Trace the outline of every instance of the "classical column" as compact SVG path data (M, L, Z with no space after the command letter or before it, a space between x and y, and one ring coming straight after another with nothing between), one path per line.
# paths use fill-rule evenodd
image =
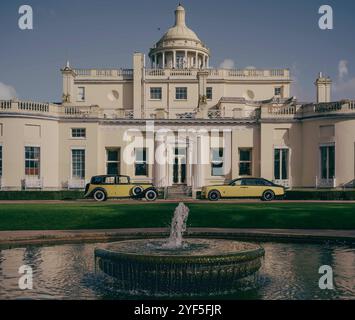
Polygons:
M207 57L207 68L209 68L209 59L210 59L208 55Z
M165 69L165 50L162 54L162 68Z
M195 68L198 69L199 67L199 66L198 63L199 65L198 60L198 53L196 50L195 59Z
M154 57L155 67L154 67L156 70L157 66L157 54L155 54Z
M173 54L173 68L176 68L176 52L174 49Z
M193 166L192 168L193 160L193 142L191 138L187 136L186 141L187 146L186 157L186 182L188 186L192 186L193 174Z
M202 138L201 136L197 136L196 143L197 141L196 153L197 151L197 163L195 164L196 168L195 173L195 188L201 188L203 185L203 153Z
M232 169L232 131L230 130L223 130L223 138L224 146L223 144L224 152L223 150L224 156L224 172L225 178L229 179L231 175Z
M184 64L185 62L184 68L188 68L188 52L189 51L185 50L185 59Z
M155 143L154 148L154 182L155 186L160 187L165 187L167 183L166 178L166 171L167 163L166 158L167 154L167 150L165 141L164 136L160 135L156 135Z

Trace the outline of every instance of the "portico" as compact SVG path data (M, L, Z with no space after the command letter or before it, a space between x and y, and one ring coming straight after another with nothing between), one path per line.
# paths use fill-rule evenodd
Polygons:
M203 149L201 143L203 138L200 136L187 136L178 138L174 135L166 135L164 136L157 134L155 145L154 175L155 185L159 187L169 187L175 185L184 185L190 187L194 187L202 184L204 171L203 166L207 164L202 162L202 159L208 157L208 151ZM205 156L202 155L205 151Z

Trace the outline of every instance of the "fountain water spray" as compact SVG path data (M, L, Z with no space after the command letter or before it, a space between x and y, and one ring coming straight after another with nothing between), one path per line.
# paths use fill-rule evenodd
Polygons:
M175 210L171 225L170 232L170 236L168 240L162 247L165 249L179 249L184 248L183 238L183 234L186 230L187 229L186 225L189 214L189 208L181 202Z

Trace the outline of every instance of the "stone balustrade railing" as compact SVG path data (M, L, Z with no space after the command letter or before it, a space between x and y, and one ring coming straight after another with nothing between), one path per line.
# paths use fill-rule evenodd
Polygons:
M311 104L303 105L302 108L302 117L310 117L322 115L340 114L355 113L355 101L353 100L342 100L342 101L326 103Z
M299 105L295 103L288 105L276 105L278 104L263 105L251 112L243 109L236 109L226 114L223 109L219 110L211 110L207 112L206 117L208 119L267 119L300 119L314 117L320 117L341 114L349 114L355 115L355 100L345 100L337 102ZM27 114L31 115L70 118L95 118L130 119L134 119L134 114L133 110L123 109L118 109L108 114L98 106L80 106L64 105L45 103L40 103L29 101L16 101L0 100L0 114ZM177 119L191 119L198 118L194 112L175 115ZM165 116L156 118L168 118L168 114ZM164 108L159 111L164 112ZM146 115L142 114L143 119Z
M120 79L133 79L133 69L73 69L74 73L76 74L76 78L85 79L100 79L104 78L115 79L119 80Z
M0 112L4 112L8 111L11 112L32 113L42 113L44 114L52 112L53 107L57 107L57 105L52 105L48 103L42 103L30 101L17 101L5 100L1 100L0 103Z
M287 69L272 69L268 70L252 69L205 69L202 71L207 71L210 79L221 79L236 80L240 79L247 80L290 80L290 71ZM117 80L124 79L130 80L133 79L133 69L74 69L75 76L81 80L100 79L113 79ZM145 78L149 80L158 78L162 79L177 78L196 78L199 71L199 69L170 69L145 69Z
M283 80L290 80L290 71L287 69L273 69L269 70L247 69L207 69L202 71L207 71L210 79L227 79L231 80L235 79L254 80L276 80L274 79ZM145 75L146 79L153 79L157 78L168 79L172 77L189 78L196 78L199 71L202 70L194 69L145 69Z
M58 111L60 115L60 116L67 117L71 117L78 118L76 117L83 118L95 118L100 117L100 108L97 106L79 106L81 107L75 106L63 106L59 108L58 107Z
M283 105L279 106L275 105L266 106L261 108L261 118L301 118L314 117L326 115L355 113L355 100L344 100L342 101L326 103L309 104L301 105Z
M47 113L45 112L49 112L49 104L47 103L28 102L26 101L19 101L18 104L18 109L24 111L42 112Z

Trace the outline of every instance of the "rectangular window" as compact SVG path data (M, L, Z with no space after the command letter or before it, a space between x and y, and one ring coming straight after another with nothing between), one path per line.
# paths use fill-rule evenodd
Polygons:
M147 149L145 148L138 148L136 149L135 150L135 176L148 176L147 154Z
M320 146L321 167L321 178L329 180L330 179L334 179L335 177L335 146L322 146L321 148Z
M2 151L2 147L0 144L0 178L2 175L2 168L3 170L2 165L2 157L3 159Z
M82 180L85 179L85 150L83 149L73 149L72 152L72 178L74 179L78 179Z
M25 147L25 175L28 176L35 176L40 177L40 147Z
M211 176L223 176L224 174L224 149L222 148L212 148L211 151L212 158L211 163L211 168L212 168L211 172Z
M85 101L85 87L78 87L78 92L77 101L80 102Z
M211 87L207 87L206 92L206 96L207 100L212 100L213 96L213 88Z
M176 100L187 100L187 87L177 87L176 90Z
M280 87L276 87L274 91L274 95L277 96L281 96L282 94L282 88Z
M162 98L162 88L158 87L151 87L150 90L150 99L155 100L161 100Z
M239 149L239 176L251 176L252 174L252 149Z
M107 149L106 152L106 173L109 175L119 175L120 173L120 149Z
M86 138L86 129L84 128L72 128L71 131L72 138Z
M289 176L288 170L289 160L289 150L285 148L281 148L283 149L275 149L274 152L274 179L277 180L288 180Z

